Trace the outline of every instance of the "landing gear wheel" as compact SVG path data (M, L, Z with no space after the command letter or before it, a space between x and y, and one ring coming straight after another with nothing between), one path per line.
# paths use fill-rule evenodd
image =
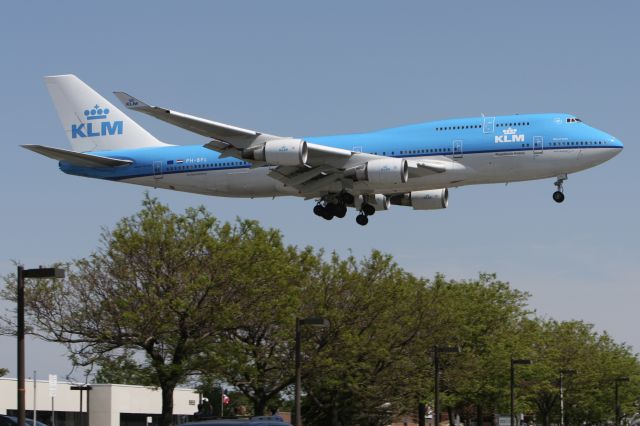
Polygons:
M568 176L565 174L558 176L556 181L554 183L557 189L553 194L553 200L558 203L562 203L564 201L565 197L563 193L563 182L568 179Z
M557 191L553 193L553 200L558 203L562 203L564 201L565 197L563 193L559 191Z
M375 209L372 205L368 204L363 204L361 208L362 211L365 215L370 216L374 215L375 213Z
M323 214L325 209L324 208L321 204L317 204L313 209L314 214L318 216L322 216Z
M344 218L347 212L347 208L346 205L342 204L343 205L339 205L335 215L338 218Z
M362 214L361 214L356 217L356 221L359 225L364 226L368 224L368 218L366 215Z

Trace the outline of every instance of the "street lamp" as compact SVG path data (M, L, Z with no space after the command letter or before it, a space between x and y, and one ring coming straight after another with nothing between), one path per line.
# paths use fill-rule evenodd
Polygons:
M461 351L460 347L443 347L433 346L434 366L435 371L434 388L435 399L434 404L434 426L439 426L440 422L440 413L439 392L440 376L439 353L460 353Z
M515 385L515 365L528 365L532 364L532 361L528 359L515 359L511 358L510 379L510 425L514 426L515 420L514 408L515 404L515 395L514 391Z
M627 376L621 376L623 377L619 377L614 380L615 386L615 426L619 426L620 422L621 413L619 401L619 384L625 382L629 382L630 378Z
M296 379L295 388L295 398L294 402L295 408L295 417L294 426L301 426L301 407L300 403L301 395L301 329L303 325L306 325L321 328L325 328L329 327L330 323L328 319L320 317L309 317L304 319L296 318L295 343L295 381Z
M40 279L53 278L64 278L65 274L64 270L59 268L48 268L26 269L22 266L17 266L17 301L18 305L17 320L17 360L18 378L17 389L18 411L18 426L25 426L26 415L25 410L25 341L24 343L25 329L24 316L25 304L24 295L26 278Z
M560 373L560 379L559 383L560 391L560 401L561 417L561 421L560 426L564 426L565 422L564 421L564 395L563 380L565 375L575 375L576 371L572 369L561 369L559 373Z

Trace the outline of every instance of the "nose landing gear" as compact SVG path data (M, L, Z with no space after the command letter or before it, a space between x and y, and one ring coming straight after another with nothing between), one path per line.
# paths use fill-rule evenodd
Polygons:
M558 203L562 203L564 201L565 197L564 193L563 192L563 182L568 179L568 176L565 174L559 176L554 184L558 190L553 193L553 200Z

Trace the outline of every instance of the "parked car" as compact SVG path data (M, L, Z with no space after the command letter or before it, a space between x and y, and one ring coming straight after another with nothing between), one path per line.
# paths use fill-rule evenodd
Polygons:
M0 426L14 426L18 425L18 418L14 416L12 416L0 415ZM33 420L31 419L26 419L25 421L26 425L33 426ZM36 421L36 426L47 426L46 424L42 423L43 422Z
M289 423L284 422L283 417L277 416L259 416L246 419L218 419L195 421L183 424L179 426L293 426Z

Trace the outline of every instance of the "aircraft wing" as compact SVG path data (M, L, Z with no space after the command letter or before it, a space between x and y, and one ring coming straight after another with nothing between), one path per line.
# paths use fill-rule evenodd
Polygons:
M262 133L209 120L160 107L150 105L124 92L113 92L120 101L129 109L141 112L182 128L212 139L203 147L219 152L221 158L230 157L238 158L251 163L256 167L269 164L266 160L257 159L252 156L252 150L259 150L266 142L291 141L296 139ZM328 183L338 180L342 177L341 172L347 167L353 167L364 163L369 159L374 156L353 151L300 141L304 143L307 157L304 165L290 166L277 166L272 169L270 175L286 184L305 192L321 190ZM312 180L314 186L309 186Z
M166 122L209 138L224 142L237 148L247 148L259 142L264 142L271 139L278 139L279 137L225 124L179 112L156 106L150 105L124 92L114 92L115 96L129 109L141 112Z
M141 112L182 128L212 139L203 147L219 152L221 158L233 157L249 162L255 167L267 165L273 166L268 175L303 194L316 194L329 191L335 182L340 181L346 186L353 185L353 180L347 174L359 167L363 167L369 161L388 157L354 151L311 143L298 139L273 135L229 125L156 106L150 105L124 92L113 92L120 101L129 109ZM421 177L451 170L461 165L454 161L430 160L408 161L409 177ZM304 154L305 160L298 163L294 162L289 165L270 161L266 149L269 145L272 156L295 149Z
M132 161L83 153L76 152L58 148L48 147L40 145L20 145L24 148L56 160L65 162L82 167L114 167L128 165L132 163Z

